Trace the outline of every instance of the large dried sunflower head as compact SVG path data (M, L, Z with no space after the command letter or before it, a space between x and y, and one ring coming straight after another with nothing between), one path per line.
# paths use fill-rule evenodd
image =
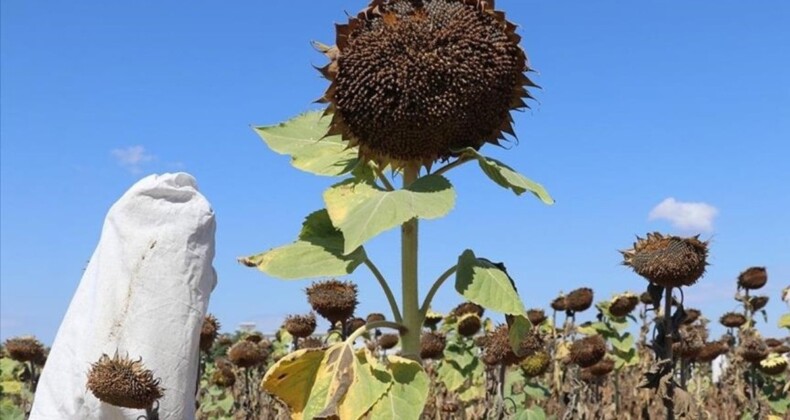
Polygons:
M216 338L221 327L220 323L214 315L210 314L205 317L201 328L199 346L200 350L204 352L209 352Z
M480 317L475 313L467 313L459 318L457 326L457 330L459 334L465 337L469 337L473 336L479 332L482 326L482 321Z
M535 326L542 324L547 318L543 309L535 308L527 310L527 316L531 324Z
M735 312L728 312L720 317L720 323L724 326L730 328L739 328L747 322L747 318L743 314Z
M45 359L45 349L42 343L34 337L30 336L25 336L8 339L5 343L5 349L11 359L20 362L32 362L36 363Z
M639 238L632 249L621 251L624 257L623 264L632 267L636 273L653 283L665 287L672 287L689 286L695 283L704 273L707 265L708 243L699 240L698 237L684 238L654 232L648 234L645 239Z
M448 158L455 151L468 147L478 149L487 142L497 144L503 133L512 133L510 110L526 107L524 99L530 97L526 87L535 86L524 74L529 69L525 53L519 45L520 36L515 33L515 25L506 20L504 13L493 9L493 1L477 0L373 0L369 6L346 24L337 25L336 46L330 47L318 46L331 61L320 71L331 83L321 100L330 103L326 114L334 114L328 135L341 134L353 147L358 145L361 158L397 167L409 162L418 162L427 166L439 159Z
M308 301L312 308L333 325L346 320L352 317L358 303L357 296L357 286L351 282L344 282L334 279L315 283L306 290Z
M87 387L99 400L114 406L137 409L145 409L151 407L155 401L163 397L163 391L159 385L160 379L154 379L153 373L142 365L142 359L132 360L127 357L120 357L117 352L112 358L105 354L96 362L92 364L88 374Z
M576 312L581 312L590 308L592 304L594 295L592 289L585 287L572 290L566 297L565 295L566 310Z

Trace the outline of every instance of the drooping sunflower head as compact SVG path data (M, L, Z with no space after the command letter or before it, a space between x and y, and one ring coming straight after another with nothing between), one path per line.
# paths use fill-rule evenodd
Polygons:
M530 98L527 88L536 86L524 73L530 70L525 53L519 45L520 36L515 33L516 26L507 20L503 12L494 10L492 0L373 0L369 6L345 24L337 25L335 47L318 47L332 61L320 70L331 83L321 100L329 104L326 114L333 114L329 135L341 134L353 146L359 146L360 157L383 165L402 166L407 162L416 162L428 166L436 160L449 158L454 151L468 147L478 149L485 143L498 144L504 133L512 134L510 110L526 107L524 98Z
M200 350L204 352L209 352L217 337L221 325L215 316L209 313L204 319L201 329L199 343Z
M152 406L154 402L163 396L163 390L160 386L160 380L154 378L152 371L145 368L141 359L135 360L120 356L117 352L112 358L105 354L96 362L92 364L88 374L87 387L98 399L106 403L120 407L139 409L144 409Z

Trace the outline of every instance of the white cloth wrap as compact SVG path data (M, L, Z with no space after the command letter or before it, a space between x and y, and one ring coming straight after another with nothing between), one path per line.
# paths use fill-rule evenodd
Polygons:
M137 419L145 410L123 409L101 402L85 387L90 366L105 353L112 357L116 352L135 360L141 358L145 367L152 370L155 378L160 378L164 396L159 401L160 419L192 419L195 415L195 391L198 366L199 336L211 293L217 282L212 263L215 252L215 217L209 203L198 191L194 177L185 173L148 176L135 184L112 206L105 220L99 243L85 271L60 327L38 384L31 419Z

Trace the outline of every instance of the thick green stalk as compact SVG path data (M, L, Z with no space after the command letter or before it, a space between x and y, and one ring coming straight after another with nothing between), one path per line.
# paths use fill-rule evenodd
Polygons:
M402 311L403 321L406 331L401 334L401 344L402 356L408 358L420 361L420 341L422 321L420 312L419 301L418 274L418 220L414 218L404 223L401 228L402 274ZM404 188L412 184L419 177L419 164L408 164L403 171L403 184Z

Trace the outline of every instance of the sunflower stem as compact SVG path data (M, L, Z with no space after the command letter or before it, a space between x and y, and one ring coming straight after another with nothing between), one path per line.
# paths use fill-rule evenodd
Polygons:
M446 172L450 170L474 159L473 157L467 156L465 155L460 157L454 161L445 165L434 172L434 175L441 175Z
M432 302L434 296L445 281L453 274L457 271L457 265L454 265L443 273L434 283L425 298L422 305L420 312L420 316L421 320L424 320Z
M372 261L367 257L364 262L364 263L370 270L379 283L385 294L390 305L394 320L398 323L402 323L402 316L396 300L388 283L382 274Z
M664 404L667 410L666 417L667 420L674 420L674 365L672 348L673 326L671 317L672 303L672 287L665 287L664 315L663 320L665 336L663 342L665 349L665 358L668 362L670 367L669 373L670 377L667 383L666 396L664 399Z
M402 298L403 320L406 330L401 336L402 356L420 362L420 342L421 322L419 300L418 275L418 220L414 218L401 225L402 278ZM410 163L403 169L403 187L406 188L419 178L419 163Z

